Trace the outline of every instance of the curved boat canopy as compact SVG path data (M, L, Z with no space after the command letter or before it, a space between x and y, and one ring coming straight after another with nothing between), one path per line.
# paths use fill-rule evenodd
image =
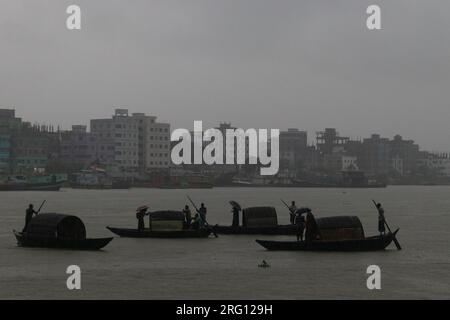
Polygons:
M331 240L354 239L365 239L364 230L360 220L357 216L335 216L329 217L315 218L321 240Z
M175 211L167 210L165 211L159 211L151 212L150 215L151 220L154 221L162 220L167 221L184 221L185 217L182 211Z
M86 229L84 224L81 219L75 216L55 213L44 213L36 215L29 223L26 232L28 236L60 238L69 239L86 239Z
M150 229L155 231L170 230L182 230L184 225L185 216L182 212L178 211L172 211L169 210L165 211L159 211L151 212L149 216L150 220Z
M273 207L251 207L243 209L243 226L248 228L259 227L275 227L278 225L276 209Z

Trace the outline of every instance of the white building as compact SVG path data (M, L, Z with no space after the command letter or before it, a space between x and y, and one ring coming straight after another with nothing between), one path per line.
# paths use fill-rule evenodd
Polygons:
M337 172L346 171L355 171L359 170L357 163L357 157L344 154L340 153L333 153L331 154L326 154L324 157L324 162L325 168L326 168L331 171Z
M450 177L450 158L448 154L429 154L428 157L421 159L418 160L418 165L426 166L428 168L434 170L440 174L441 176Z
M404 160L398 156L397 156L391 159L391 165L392 167L398 174L403 175L404 175Z
M142 117L140 124L141 136L143 148L142 149L142 162L143 166L147 172L155 170L165 169L169 168L171 161L170 154L171 150L170 133L170 124L166 123L160 123L156 122L156 117L146 116L142 114L133 114L133 116Z
M356 156L342 155L341 161L342 163L342 171L352 171L359 170L357 163L357 158Z
M170 125L165 123L157 123L155 116L147 116L142 113L134 113L130 116L127 109L116 109L114 115L109 119L95 119L91 120L91 132L97 135L99 141L107 146L114 146L113 159L110 161L113 165L113 175L132 175L139 172L159 169L168 168L170 164ZM100 154L102 149L98 147Z

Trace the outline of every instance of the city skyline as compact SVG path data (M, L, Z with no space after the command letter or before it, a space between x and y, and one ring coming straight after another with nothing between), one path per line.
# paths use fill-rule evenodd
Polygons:
M268 129L279 129L280 133L287 132L293 129L306 132L307 136L307 144L311 146L316 146L317 142L316 135L323 130L329 128L336 129L338 134L349 139L351 141L362 141L365 139L370 138L374 135L380 135L381 138L393 139L397 136L399 136L406 140L410 140L419 145L420 150L436 154L450 154L450 147L446 149L435 150L426 148L426 146L422 146L418 141L411 137L405 136L400 132L396 133L392 136L388 136L380 132L369 132L365 135L354 137L348 135L339 128L333 127L322 127L312 131L311 132L300 127L287 127L285 128L265 128ZM19 110L12 108L6 108L0 105L0 109L13 110L16 112L16 117L21 118L23 122L28 122L33 125L41 125L55 130L59 129L61 131L71 131L80 126L86 127L87 132L92 132L91 126L92 120L106 120L110 119L109 116L114 115L115 111L123 109L129 111L130 115L135 114L147 113L140 110L130 110L125 107L112 107L109 114L102 115L97 118L88 118L82 123L74 123L66 127L62 126L58 123L44 122L42 123L21 117ZM224 120L217 120L217 123L212 122L211 126L204 126L204 130L211 128L216 128L221 124L230 124L234 127L239 127L236 123ZM170 119L162 120L170 125L170 132L176 129L185 129L193 131L193 123L181 128L174 128ZM160 120L159 116L152 114L148 114L152 117L156 117ZM250 128L258 128L258 126L254 126ZM245 130L249 128L241 128Z

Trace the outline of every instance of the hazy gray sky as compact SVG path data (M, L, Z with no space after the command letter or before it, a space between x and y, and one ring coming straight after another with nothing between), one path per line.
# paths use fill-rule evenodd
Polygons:
M343 136L364 137L377 132L389 138L398 133L419 143L423 149L450 151L450 1L422 0L383 1L379 0L171 0L88 0L0 0L0 107L15 107L17 115L27 120L59 124L66 128L73 124L88 124L90 118L109 117L115 106L128 108L132 111L152 114L176 127L192 128L194 120L203 120L208 127L227 120L240 127L279 128L297 127L308 131L311 138L323 127L336 127ZM82 31L70 31L65 28L66 6L76 4L82 8ZM370 31L365 28L366 9L372 3L382 7L382 31Z

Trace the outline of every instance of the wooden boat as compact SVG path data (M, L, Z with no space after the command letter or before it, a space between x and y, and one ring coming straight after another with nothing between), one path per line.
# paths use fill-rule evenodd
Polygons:
M256 240L257 243L269 250L315 251L373 251L385 249L395 238L398 229L387 234L369 237L365 237L364 230L360 220L355 216L339 216L315 218L310 211L306 217L306 226L305 241L276 241Z
M197 230L193 229L171 230L153 230L147 229L141 230L135 229L119 228L109 227L108 225L107 229L121 237L142 238L206 238L211 234L212 230L209 228L201 229Z
M244 227L240 226L236 227L230 226L224 226L216 225L212 228L217 234L234 235L296 235L296 227L293 225L281 225L270 227Z
M39 247L65 249L80 250L98 250L106 246L113 238L111 237L106 238L90 239L86 239L86 230L82 220L75 216L53 213L42 213L34 217L29 223L25 232L20 232L13 230L15 236L17 240L18 245L24 247Z
M306 251L373 251L384 250L392 242L398 230L384 235L369 237L362 239L334 240L322 240L309 242L303 241L278 241L256 240L257 243L269 250Z
M110 231L122 237L143 238L205 238L215 231L211 228L189 229L185 227L185 217L183 213L179 211L169 210L163 211L148 212L150 228L142 230L127 228L123 228L105 227Z
M111 237L106 238L88 239L68 239L60 238L38 237L29 236L25 233L20 232L13 230L15 236L17 240L19 246L24 247L36 247L55 248L62 249L85 250L99 250L106 246L113 238Z

